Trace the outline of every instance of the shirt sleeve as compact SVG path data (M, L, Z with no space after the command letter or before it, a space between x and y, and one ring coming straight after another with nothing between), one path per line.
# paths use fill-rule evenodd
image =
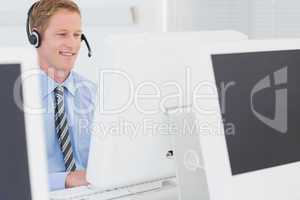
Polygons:
M65 189L65 182L68 172L57 172L55 173L50 173L49 176L49 185L50 191L62 189Z

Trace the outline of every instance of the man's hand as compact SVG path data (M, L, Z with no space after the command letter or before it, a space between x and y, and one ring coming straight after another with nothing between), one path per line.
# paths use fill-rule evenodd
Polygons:
M69 173L66 178L65 184L66 188L76 187L81 186L88 185L88 182L86 180L86 171L82 170L78 171L74 171Z

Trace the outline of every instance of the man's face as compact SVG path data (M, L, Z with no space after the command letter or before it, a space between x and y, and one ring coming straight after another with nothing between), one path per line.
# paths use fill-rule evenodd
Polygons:
M38 48L38 52L39 60L41 67L47 70L50 69L67 73L70 72L74 65L80 48L81 40L81 18L79 14L75 12L68 11L68 10L63 9L58 11L50 18L48 26L42 36L42 45Z

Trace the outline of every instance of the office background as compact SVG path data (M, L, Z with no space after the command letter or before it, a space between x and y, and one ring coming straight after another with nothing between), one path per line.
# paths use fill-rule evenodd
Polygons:
M83 46L77 65L76 70L93 80L97 81L97 69L111 66L112 62L112 58L109 47L103 40L110 34L153 32L178 31L220 30L229 29L240 31L246 34L251 38L256 38L260 39L269 38L279 38L300 37L300 1L296 0L96 0L76 0L81 8L83 16L83 29L87 36L93 48L94 56L91 60L87 56L86 48ZM0 15L0 30L1 34L0 41L0 46L21 46L27 45L27 40L25 30L25 22L28 8L35 1L31 0L9 0L11 1L1 0Z

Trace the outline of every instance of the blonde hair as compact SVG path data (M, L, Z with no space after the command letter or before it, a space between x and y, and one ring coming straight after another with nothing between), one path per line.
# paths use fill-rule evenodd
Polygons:
M38 32L43 35L44 31L47 29L49 22L50 18L58 11L62 9L66 9L66 10L78 13L81 17L81 13L80 10L78 6L74 1L70 0L41 0L36 2L32 10L30 17L30 25L31 29L37 29Z

